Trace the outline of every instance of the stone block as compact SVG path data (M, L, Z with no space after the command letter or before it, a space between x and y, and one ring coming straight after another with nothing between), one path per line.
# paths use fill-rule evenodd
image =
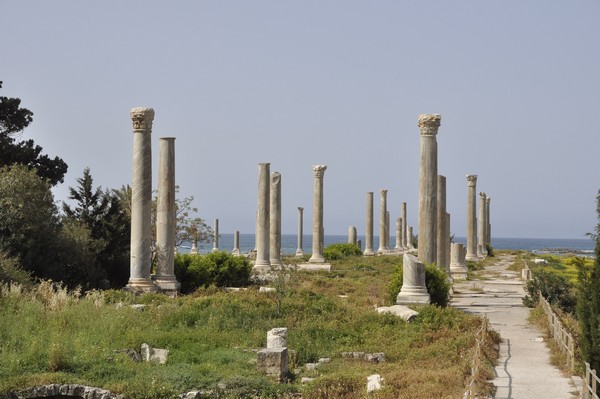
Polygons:
M287 348L287 340L288 330L284 326L279 328L273 328L267 332L267 348Z
M288 353L287 348L265 348L267 349L262 349L257 352L257 369L271 377L273 377L278 381L283 381L288 371Z
M160 364L164 364L166 363L169 351L166 349L151 348L148 344L144 343L141 346L141 352L140 350L141 356L143 361L153 363Z
M384 313L388 313L400 317L409 322L415 318L419 313L405 306L399 305L387 306L377 308L377 312L381 314Z
M374 374L367 377L367 392L370 393L381 389L384 379L381 375L377 374Z

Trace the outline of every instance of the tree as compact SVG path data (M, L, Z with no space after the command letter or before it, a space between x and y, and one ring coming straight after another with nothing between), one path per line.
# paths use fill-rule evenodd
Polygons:
M591 268L585 266L585 262L581 262L578 268L578 279L579 285L577 301L577 313L581 329L580 343L582 355L585 361L589 363L591 368L600 372L600 189L597 196L597 207L598 223L596 227L595 234L589 234L595 241L595 259Z
M24 130L32 121L33 114L30 110L20 107L21 100L17 98L9 98L4 96L0 96L0 166L19 164L25 165L31 170L36 170L38 175L43 178L48 180L53 186L64 181L64 175L66 174L68 166L62 159L58 157L52 158L42 153L42 147L36 145L32 139L17 142L15 136ZM2 88L2 83L0 80L0 88Z
M89 168L84 168L83 177L77 179L78 186L69 188L69 199L74 200L75 204L74 208L63 202L64 220L78 224L89 232L89 239L83 242L93 256L93 263L104 272L104 278L108 279L111 286L115 288L125 285L129 276L130 216L123 204L117 191L113 190L102 191L101 187L93 188L93 180Z
M35 172L22 165L14 165L10 167L6 166L0 168L0 248L8 257L18 258L21 266L24 270L32 272L38 277L58 278L60 274L56 268L57 264L54 258L56 240L60 232L58 213L50 187L49 183L40 178Z

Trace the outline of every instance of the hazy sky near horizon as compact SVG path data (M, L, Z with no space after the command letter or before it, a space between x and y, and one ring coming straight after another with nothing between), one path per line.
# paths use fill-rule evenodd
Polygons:
M492 235L499 237L582 238L596 227L596 195L600 185L600 123L600 0L412 1L136 1L107 0L94 2L62 1L0 0L0 78L4 83L0 95L21 98L23 106L34 112L34 122L23 132L22 139L32 138L51 156L59 155L70 167L64 183L54 190L57 202L65 199L85 167L90 167L95 184L108 189L131 183L132 129L129 109L145 105L155 109L153 132L153 185L156 189L159 137L176 137L176 177L181 196L194 196L199 215L211 224L218 217L221 233L254 233L259 162L271 162L271 170L282 173L282 232L296 233L298 205L304 207L304 232L312 232L313 164L328 165L324 180L324 234L345 234L352 224L364 235L366 192L375 191L375 233L379 232L379 190L388 189L388 208L393 221L399 216L402 201L408 202L408 224L417 226L420 135L417 122L420 113L438 113L443 116L438 135L438 172L447 177L447 208L452 216L452 234L466 236L467 174L478 174L477 190L487 192L491 199Z

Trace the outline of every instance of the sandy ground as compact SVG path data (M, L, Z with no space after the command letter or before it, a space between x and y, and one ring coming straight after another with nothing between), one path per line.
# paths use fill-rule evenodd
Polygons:
M486 268L482 273L482 280L456 280L454 286L454 293L451 304L470 313L487 316L493 329L501 335L500 354L493 382L496 387L496 393L493 397L499 399L571 399L579 397L578 390L571 378L563 376L560 371L550 364L550 354L541 332L528 322L529 309L523 306L522 298L525 294L519 273L505 270L515 260L513 255L500 256L495 264Z

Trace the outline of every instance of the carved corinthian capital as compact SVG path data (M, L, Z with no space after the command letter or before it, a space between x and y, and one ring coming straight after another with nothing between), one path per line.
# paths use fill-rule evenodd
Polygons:
M419 116L418 125L420 129L422 135L429 136L433 136L437 135L439 127L441 123L441 115L437 114L420 114Z
M471 187L475 187L476 185L477 179L477 175L469 175L465 176L467 177L468 186Z
M313 165L313 170L315 178L316 177L323 177L324 175L324 173L327 168L327 166L325 165Z
M132 120L134 130L144 130L151 131L154 115L154 111L152 108L142 107L138 107L130 109L130 116Z

